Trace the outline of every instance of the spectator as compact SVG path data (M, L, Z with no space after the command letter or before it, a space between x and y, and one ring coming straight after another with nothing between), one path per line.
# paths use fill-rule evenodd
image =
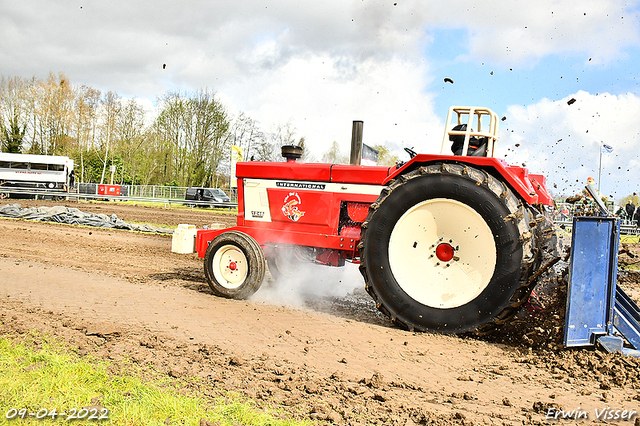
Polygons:
M637 226L640 222L640 207L638 207L633 217L633 219L636 223Z
M634 218L634 214L636 210L636 206L633 204L631 199L630 199L625 207L628 219L630 220Z
M69 185L70 189L73 189L75 186L75 174L74 170L72 170L69 175Z

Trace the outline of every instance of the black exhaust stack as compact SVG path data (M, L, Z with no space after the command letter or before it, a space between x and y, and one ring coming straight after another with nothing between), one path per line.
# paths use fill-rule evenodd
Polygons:
M363 121L353 121L351 146L350 159L350 165L361 165L362 150L363 128Z

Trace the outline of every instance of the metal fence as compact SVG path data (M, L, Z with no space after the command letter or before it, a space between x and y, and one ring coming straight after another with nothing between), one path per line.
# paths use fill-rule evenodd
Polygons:
M120 187L120 196L124 197L157 199L178 200L185 200L187 187L181 187L154 185L115 185ZM98 189L99 184L95 183L80 183L76 186L79 194L86 194L99 195ZM237 191L234 187L231 191L227 188L221 188L229 197L233 203L237 202Z
M593 215L593 211L585 210L585 205L579 205L567 203L556 203L555 209L551 214L551 218L555 224L565 229L570 229L573 225L573 216L588 216ZM636 221L627 219L621 219L621 234L630 235L640 235L640 229ZM613 217L615 206L610 205L608 206L609 214Z
M17 199L24 198L66 201L94 200L123 201L141 202L161 203L169 207L173 204L181 205L231 209L237 207L237 194L235 190L228 194L232 201L223 203L209 201L185 200L186 188L163 186L115 185L119 191L99 193L99 185L91 183L80 183L77 187L72 189L68 192L64 191L54 191L19 188L0 188L0 200L8 197Z
M132 197L151 198L182 199L185 199L186 187L159 186L157 185L127 185L128 192Z

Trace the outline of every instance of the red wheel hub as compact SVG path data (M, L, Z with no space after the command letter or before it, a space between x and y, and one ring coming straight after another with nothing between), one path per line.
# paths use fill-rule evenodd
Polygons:
M450 244L446 243L440 243L436 248L436 255L439 260L443 262L448 262L453 258L455 250L454 249Z
M228 268L232 271L233 271L237 270L237 266L236 262L233 261L229 263Z

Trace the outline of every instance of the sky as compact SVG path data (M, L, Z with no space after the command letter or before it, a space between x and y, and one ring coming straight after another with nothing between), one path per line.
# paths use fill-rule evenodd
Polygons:
M74 85L84 84L150 105L169 90L191 92L206 88L215 92L233 115L241 112L258 121L265 131L288 122L318 159L337 141L344 155L348 155L353 120L363 120L363 143L386 146L406 161L405 146L422 153L439 153L448 109L451 105L477 105L491 108L502 118L496 156L546 176L549 188L555 196L575 194L583 188L589 175L597 180L602 193L618 199L640 190L639 168L640 132L640 0L495 0L488 2L463 0L437 1L432 0L226 1L219 0L155 1L0 0L0 75L45 78L51 73L64 73ZM602 143L613 147L613 152L600 155Z

